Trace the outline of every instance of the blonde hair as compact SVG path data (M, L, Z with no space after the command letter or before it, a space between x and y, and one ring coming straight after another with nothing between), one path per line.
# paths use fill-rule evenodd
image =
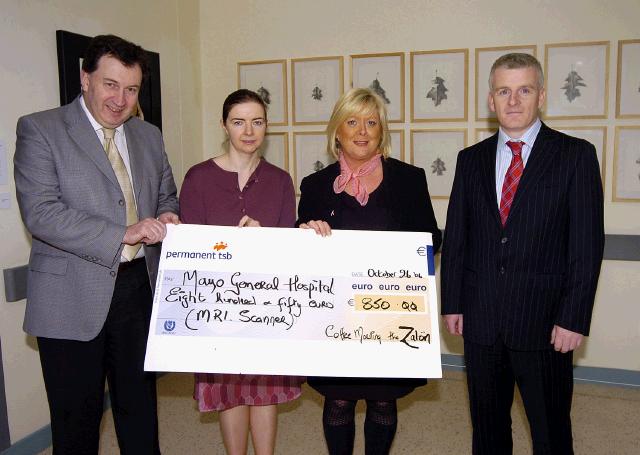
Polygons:
M356 115L375 113L378 115L381 128L381 139L378 148L384 158L388 157L391 151L391 146L386 109L384 103L380 97L375 94L372 90L364 88L354 88L343 94L338 100L335 105L326 130L327 140L327 152L337 159L339 156L339 144L336 138L338 128L349 118Z

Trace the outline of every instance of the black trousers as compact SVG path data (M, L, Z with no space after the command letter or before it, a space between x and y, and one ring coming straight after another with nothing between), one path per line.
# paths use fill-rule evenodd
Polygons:
M515 351L508 348L499 339L494 346L478 345L465 340L464 347L473 434L473 455L512 455L511 409L514 395L514 384L518 385L530 427L534 455L549 454L573 455L570 413L573 389L573 376L572 353L561 354L552 349L540 351Z
M88 342L38 337L40 357L50 410L54 454L98 455L100 423L103 413L105 378L108 382L114 421L119 446L122 454L159 454L155 373L145 373L143 368L152 302L152 297L144 258L121 268L118 274L109 312L105 324L96 338Z

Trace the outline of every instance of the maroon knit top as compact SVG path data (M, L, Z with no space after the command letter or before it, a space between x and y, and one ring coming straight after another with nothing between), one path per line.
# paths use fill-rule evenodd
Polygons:
M287 172L261 159L256 169L243 189L238 187L238 176L236 172L225 171L210 159L192 167L186 174L180 193L180 218L183 223L232 226L237 224L245 214L256 220L264 227L293 227L295 222L295 195L291 177Z

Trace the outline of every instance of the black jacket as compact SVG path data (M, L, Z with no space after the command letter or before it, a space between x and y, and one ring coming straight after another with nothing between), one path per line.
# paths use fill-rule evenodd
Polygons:
M382 159L385 199L390 202L388 209L390 217L389 230L399 231L430 232L433 236L434 253L438 251L442 240L441 232L438 228L428 191L425 173L423 169L404 163L392 158ZM304 178L301 183L301 196L298 208L298 220L296 224L305 223L311 220L325 220L334 230L343 228L339 199L339 195L334 192L333 183L340 171L339 163L337 162Z

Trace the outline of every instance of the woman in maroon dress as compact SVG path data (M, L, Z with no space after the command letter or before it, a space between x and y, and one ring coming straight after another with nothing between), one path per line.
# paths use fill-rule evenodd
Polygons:
M260 96L250 90L241 89L229 95L224 103L221 125L227 136L224 153L194 166L187 172L180 195L180 218L183 223L221 225L283 227L293 227L295 222L295 194L291 178L288 173L262 159L258 151L264 140L267 124L266 106ZM196 373L194 397L198 402L200 411L220 411L220 425L225 446L228 454L246 454L250 430L255 454L274 454L277 421L276 404L293 400L300 396L300 387L303 377Z

